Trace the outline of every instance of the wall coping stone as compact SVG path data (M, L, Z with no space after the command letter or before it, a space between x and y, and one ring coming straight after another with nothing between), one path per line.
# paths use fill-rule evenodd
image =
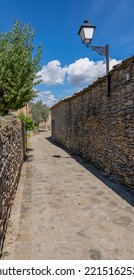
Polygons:
M100 77L94 82L90 85L82 90L76 93L75 93L71 96L69 96L65 98L63 98L60 100L49 109L52 110L57 107L61 104L77 97L83 94L89 90L90 90L95 87L104 82L105 82L106 78L106 75L102 77ZM114 66L112 70L109 72L109 76L110 76L115 72L121 70L126 67L131 63L134 63L134 56L131 56L131 57L124 60L120 63Z

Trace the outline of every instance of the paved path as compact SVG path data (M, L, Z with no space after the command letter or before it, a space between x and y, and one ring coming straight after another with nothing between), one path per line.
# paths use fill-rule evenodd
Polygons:
M134 191L126 191L116 184L110 184L108 181L104 182L92 174L94 171L91 166L78 157L72 157L63 149L50 142L50 132L41 132L32 138L27 160L23 166L22 173L10 219L3 252L3 259L102 259L134 259L134 209L132 203L134 206ZM115 187L120 195L113 191Z

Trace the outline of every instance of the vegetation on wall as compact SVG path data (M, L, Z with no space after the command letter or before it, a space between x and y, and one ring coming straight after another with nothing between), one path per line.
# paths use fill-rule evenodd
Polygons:
M21 120L24 124L25 126L26 132L30 132L30 131L34 130L35 126L35 124L32 118L28 116L27 116L23 113L21 112L18 116L19 120L20 118Z
M36 91L32 87L42 82L37 77L37 73L40 69L39 63L41 58L42 48L43 47L39 46L36 53L33 58L33 53L34 47L33 43L34 35L34 31L31 25L23 25L17 20L12 30L6 33L0 33L0 114L4 115L8 114L9 110L16 110L26 105L26 103L33 99L36 95Z

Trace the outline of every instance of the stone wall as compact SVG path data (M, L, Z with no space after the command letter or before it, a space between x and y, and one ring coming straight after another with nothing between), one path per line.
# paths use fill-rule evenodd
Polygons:
M134 56L115 66L113 70L109 73L110 96L107 95L106 90L106 77L100 78L94 83L80 92L60 101L51 108L52 120L52 135L53 139L76 153L80 155L88 161L92 163L112 179L134 188Z
M1 117L0 120L0 252L1 254L5 234L7 223L7 221L9 217L11 208L14 198L19 178L22 164L24 157L25 148L24 133L24 128L20 120L16 118L10 117Z

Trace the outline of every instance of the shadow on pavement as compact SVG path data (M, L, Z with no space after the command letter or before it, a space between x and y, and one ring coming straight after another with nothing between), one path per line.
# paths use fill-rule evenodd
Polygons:
M46 132L49 131L45 128L39 128L38 131L38 133L42 132Z
M35 149L31 148L27 148L26 151L24 159L25 162L29 162L33 160L34 158L33 153L32 155L32 151Z
M134 189L132 189L122 184L115 182L112 181L107 177L101 174L99 170L93 166L94 165L90 163L86 161L86 160L70 151L69 150L53 140L52 137L46 137L47 140L52 144L60 148L70 155L66 157L66 158L70 158L71 157L74 159L91 173L111 189L118 195L123 199L127 201L130 205L134 207ZM58 159L56 160L60 159L65 158L65 157L60 156L60 154L56 155L54 155L52 156Z

